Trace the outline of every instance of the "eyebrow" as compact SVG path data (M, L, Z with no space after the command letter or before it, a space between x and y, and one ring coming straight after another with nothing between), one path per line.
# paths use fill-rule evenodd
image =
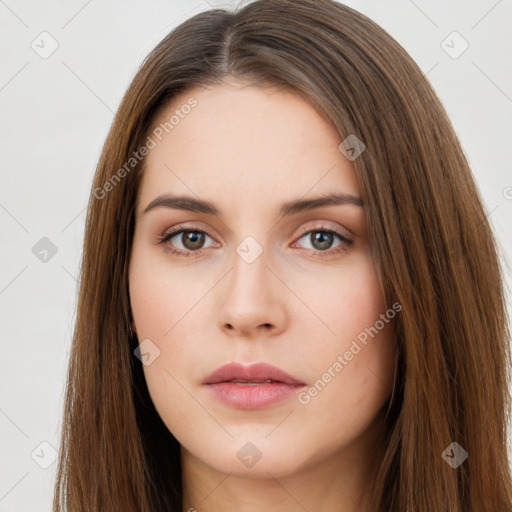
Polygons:
M363 208L363 203L361 198L353 195L336 193L309 199L297 199L282 204L277 211L278 215L283 217L292 215L324 206L337 205L353 205ZM157 197L150 202L142 212L144 214L158 207L162 207L206 214L217 216L221 215L221 211L211 202L194 198L190 196L164 194Z

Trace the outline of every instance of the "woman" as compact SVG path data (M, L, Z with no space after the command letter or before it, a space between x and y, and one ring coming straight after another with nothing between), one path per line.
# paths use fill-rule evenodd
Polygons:
M396 41L367 17L331 0L259 0L234 13L214 10L196 15L171 32L149 55L126 93L107 138L92 186L85 237L77 318L70 364L54 510L198 511L265 510L471 512L512 510L512 490L507 454L509 335L496 243L466 159L445 111L419 68Z

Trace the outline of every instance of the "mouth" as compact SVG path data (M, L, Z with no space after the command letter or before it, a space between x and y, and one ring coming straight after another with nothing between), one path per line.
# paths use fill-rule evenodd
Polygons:
M295 394L305 383L274 366L262 363L245 366L238 363L230 363L219 368L202 382L216 399L228 406L239 409L259 409L271 406L288 398Z

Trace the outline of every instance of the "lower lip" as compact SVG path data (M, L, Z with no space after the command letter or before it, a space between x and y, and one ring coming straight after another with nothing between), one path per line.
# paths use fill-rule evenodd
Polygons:
M228 382L223 382L219 383L206 385L217 399L229 406L240 409L259 409L267 407L284 400L297 393L298 390L304 386L300 385L293 385L279 382L278 383L247 384Z

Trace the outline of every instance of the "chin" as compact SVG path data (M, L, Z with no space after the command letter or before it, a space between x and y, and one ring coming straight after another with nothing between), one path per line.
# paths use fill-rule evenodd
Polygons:
M273 443L269 439L253 437L253 441L244 436L243 439L235 437L226 443L216 443L217 450L205 452L193 451L193 455L203 463L222 473L245 478L269 478L270 475L276 478L290 476L307 466L308 457L301 447L301 453L297 453L297 447L303 443L295 443L283 446L282 440L278 439Z

